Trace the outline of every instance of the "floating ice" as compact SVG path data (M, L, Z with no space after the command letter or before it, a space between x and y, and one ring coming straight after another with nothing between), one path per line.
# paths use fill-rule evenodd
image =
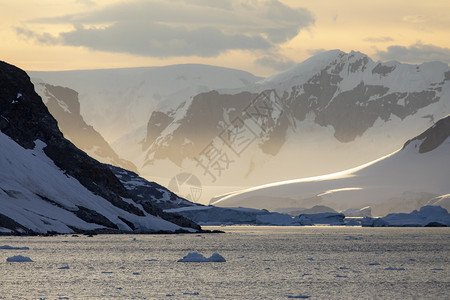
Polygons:
M384 269L386 270L390 270L401 271L405 270L405 268L399 267L401 268L389 267Z
M385 216L381 218L373 218L367 217L362 219L361 224L362 226L371 227L386 227L390 226L395 227L395 226L406 227L423 227L450 226L450 215L447 210L439 206L423 206L419 210L415 210L410 213L392 213Z
M66 266L60 267L57 269L70 269L70 268L67 264Z
M15 256L9 257L5 260L8 262L33 262L33 260L31 260L31 258L25 256L19 255Z
M29 250L29 247L15 247L7 245L3 245L5 246L0 246L0 249L5 250Z
M311 297L309 296L300 294L300 295L295 296L291 295L286 295L287 298L295 298L306 299Z
M211 257L207 258L201 254L196 252L190 252L190 253L181 259L178 260L178 262L226 262L225 258L224 258L220 255L217 253L212 254Z
M351 236L347 236L346 235L345 240L361 240L364 238L360 237Z

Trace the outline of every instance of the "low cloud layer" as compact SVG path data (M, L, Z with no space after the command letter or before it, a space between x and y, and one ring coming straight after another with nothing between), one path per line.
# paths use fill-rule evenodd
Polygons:
M73 24L74 29L55 36L45 33L37 33L25 28L17 28L16 32L26 38L42 43L85 47L89 49L154 57L193 56L212 57L230 50L254 50L275 51L279 45L292 39L303 29L314 24L314 18L308 10L301 8L292 8L276 0L258 1L239 1L231 0L217 1L193 0L189 1L177 0L154 0L115 4L102 9L84 13L43 19L35 19L30 23L53 24Z
M268 67L274 69L274 70L283 71L288 69L295 65L294 61L284 56L277 54L270 54L257 59L255 62L260 65Z
M416 63L422 62L437 61L441 61L448 64L450 63L450 48L446 48L440 47L430 44L424 44L420 42L416 42L418 43L408 46L409 47L396 45L389 46L386 51L377 51L377 56L382 60L395 60L403 62Z

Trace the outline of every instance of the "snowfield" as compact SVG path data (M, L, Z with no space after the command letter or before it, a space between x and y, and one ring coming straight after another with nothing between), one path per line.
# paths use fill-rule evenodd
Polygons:
M121 230L132 230L129 226L120 219L121 217L131 221L137 225L138 230L162 230L175 231L181 227L149 214L138 216L127 212L113 205L102 197L95 195L84 187L79 181L61 171L44 153L43 148L47 145L39 140L35 141L36 147L32 150L24 149L4 134L0 132L0 181L0 213L10 218L26 228L41 233L53 232L64 233L73 233L72 227L84 230L94 230L104 227L98 224L88 223L78 218L72 211L77 211L79 206L100 212L107 218L117 225Z
M310 178L298 179L264 185L232 193L222 197L218 196L211 201L212 205L223 207L234 207L238 206L272 210L289 207L306 207L316 205L324 205L337 210L342 210L371 206L373 215L384 215L391 212L409 212L422 206L429 202L438 203L449 193L450 185L450 144L449 131L450 115L437 123L418 137L406 144L404 148L392 154L362 166L342 172ZM434 149L424 152L421 148L429 147L430 143L438 143Z

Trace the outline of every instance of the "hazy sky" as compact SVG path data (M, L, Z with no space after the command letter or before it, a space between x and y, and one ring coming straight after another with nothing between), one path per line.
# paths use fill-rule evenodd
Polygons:
M132 0L0 0L0 59L28 70L57 70L152 66L185 63L203 63L246 70L260 76L268 76L285 69L323 50L339 49L346 51L356 50L367 54L376 60L395 60L412 63L439 60L450 64L450 0L425 1L421 0L382 0L372 1L350 0L269 0L265 1L251 0Z

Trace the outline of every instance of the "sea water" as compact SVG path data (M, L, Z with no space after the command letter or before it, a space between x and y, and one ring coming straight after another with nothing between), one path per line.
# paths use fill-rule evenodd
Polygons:
M0 246L29 247L29 250L0 250L0 299L220 299L277 299L300 298L319 299L450 299L450 228L372 228L350 227L272 227L230 226L218 228L226 232L222 234L142 235L98 235L91 237L80 235L66 235L46 237L0 237ZM177 262L190 252L198 252L207 257L216 252L225 258L227 262ZM34 262L6 262L7 257L22 255L31 258Z

